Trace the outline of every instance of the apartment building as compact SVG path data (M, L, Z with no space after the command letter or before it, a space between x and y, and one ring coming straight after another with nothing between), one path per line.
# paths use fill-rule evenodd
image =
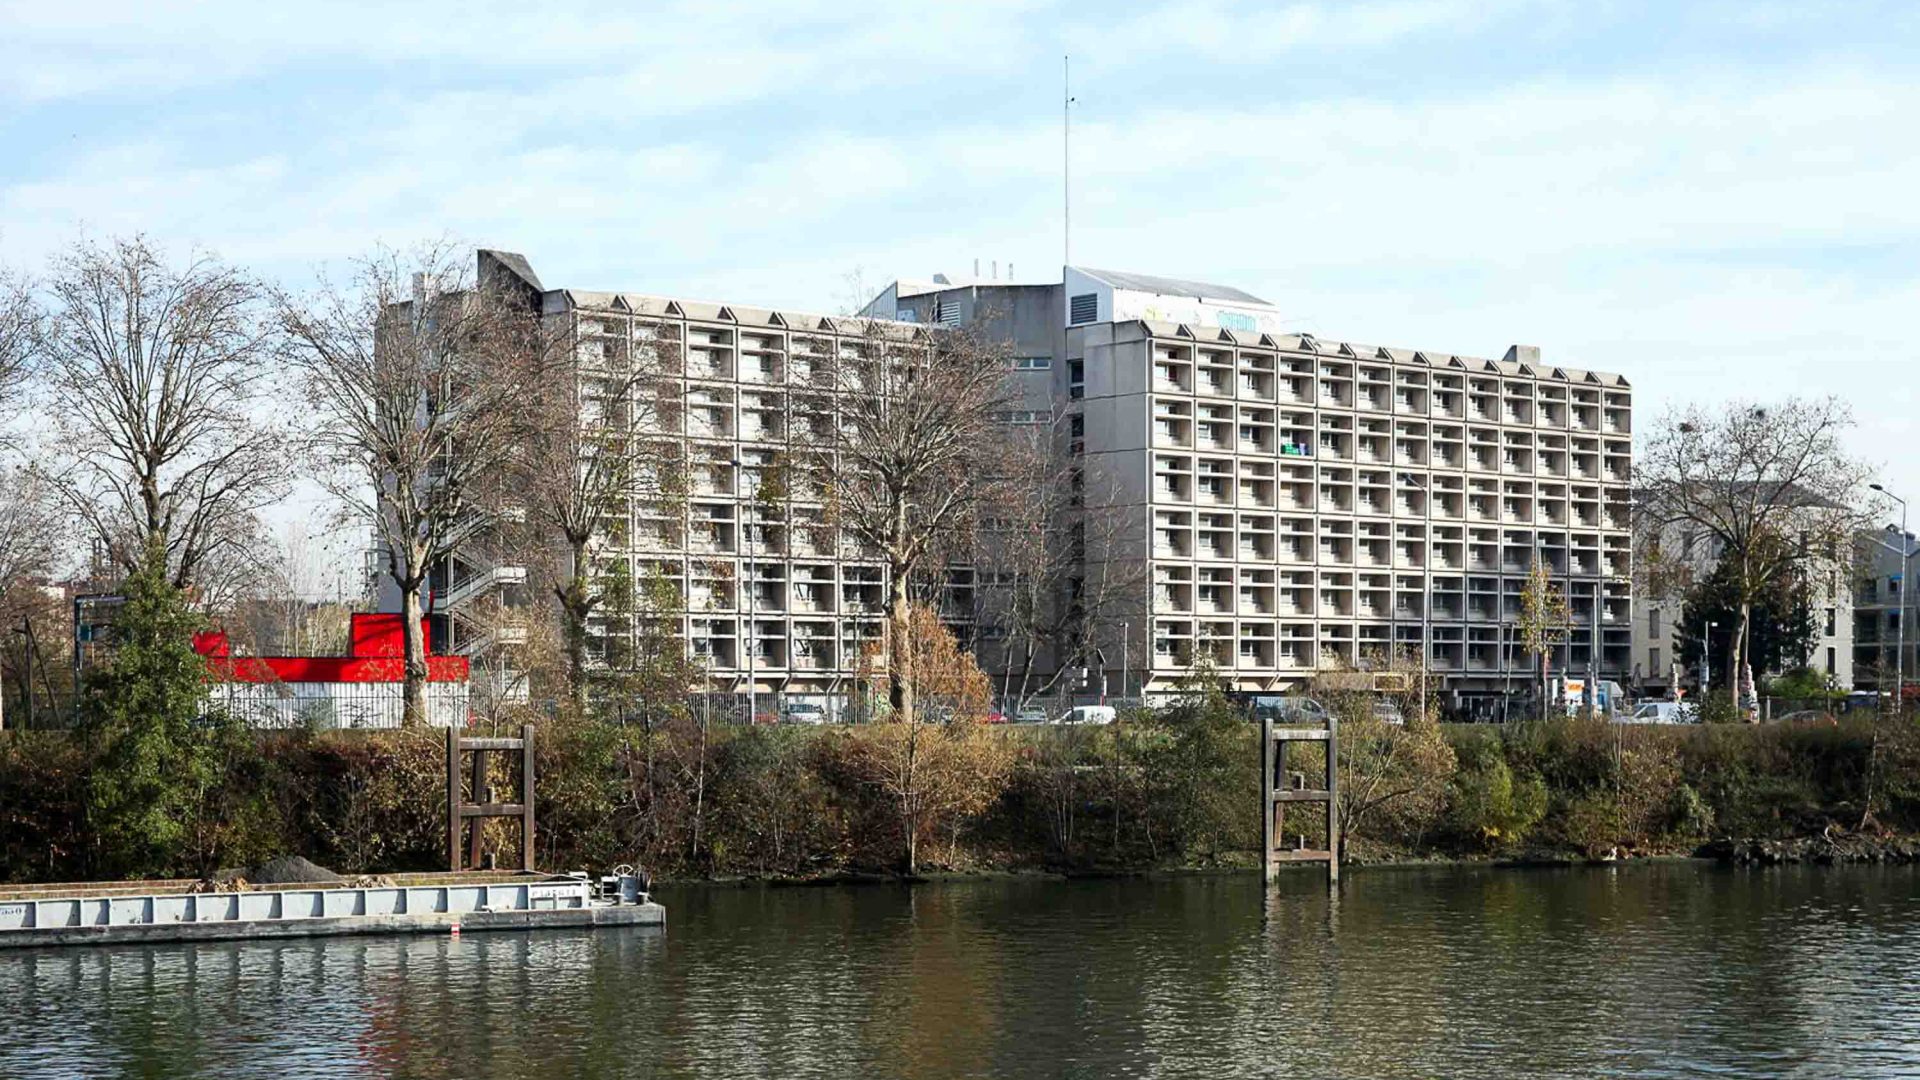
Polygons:
M1897 669L1910 684L1920 673L1920 633L1912 620L1920 602L1903 580L1913 561L1920 560L1920 541L1891 524L1883 529L1862 534L1858 547L1859 572L1852 604L1851 636L1853 677L1848 684L1865 689L1893 689Z
M1046 660L1094 668L1085 684L1148 697L1171 691L1202 656L1243 692L1286 692L1329 665L1365 666L1392 652L1425 657L1432 676L1459 701L1527 688L1536 669L1514 632L1528 570L1539 559L1568 592L1575 626L1550 666L1627 681L1633 662L1628 517L1633 397L1624 378L1545 365L1536 349L1515 345L1499 360L1335 341L1285 331L1279 310L1250 293L1205 283L1068 266L1055 284L942 279L890 284L854 319L650 295L547 288L520 255L480 252L481 278L513 284L572 342L583 365L613 373L643 354L667 365L641 401L582 400L583 415L628 415L651 460L686 477L684 499L637 501L609 518L591 556L640 580L664 580L680 600L680 629L715 690L832 698L848 689L863 647L884 632L885 567L829 521L821 492L781 482L777 507L767 506L768 477L802 455L833 454L832 404L878 331L911 342L963 324L1006 342L1017 397L1002 422L1053 426L1083 475L1086 507L1118 523L1116 543L1089 555L1088 575L1123 564L1138 594L1097 627L1089 654ZM436 587L436 632L467 653L497 640L486 612L507 593L527 590L524 570L458 553ZM942 607L993 670L1009 661L991 626L996 585L955 566L939 589ZM606 617L594 630L602 641L633 630Z
M828 518L823 492L809 486L800 458L834 454L833 402L855 386L847 374L873 350L876 332L907 343L932 340L928 326L852 319L632 293L547 288L523 257L484 250L479 255L481 280L516 284L556 330L570 338L585 379L582 416L627 417L647 467L679 478L685 493L672 499L636 498L607 517L589 552L602 576L623 569L633 582L664 580L680 601L680 631L715 691L829 698L844 692L866 642L878 642L884 629L885 566ZM525 569L494 565L477 545L459 550L439 579L432 617L453 628L454 651L481 649L493 639L460 626L487 627L505 590L525 589ZM974 607L968 570L953 568L939 591L942 610L965 634ZM634 614L601 613L594 627L594 648L634 631ZM655 366L639 388L620 376L636 363ZM605 392L610 385L626 387L625 401Z
M973 280L898 281L879 293L863 314L925 324L972 325L1007 342L1023 399L1011 423L1064 422L1068 444L1083 460L1089 504L1122 514L1131 542L1112 553L1145 567L1138 616L1100 630L1096 656L1109 686L1149 696L1171 689L1202 655L1243 692L1279 692L1299 687L1323 666L1368 664L1391 652L1419 658L1459 701L1525 689L1537 668L1516 639L1522 589L1536 558L1568 594L1574 626L1549 661L1553 669L1626 681L1633 664L1629 526L1633 391L1623 377L1546 365L1535 348L1513 345L1499 360L1327 340L1284 330L1279 310L1242 290L1191 281L1068 267L1059 283L1035 285ZM983 603L991 609L993 584L982 582Z
M1669 695L1676 685L1691 690L1699 685L1700 671L1677 668L1683 639L1698 641L1705 627L1684 624L1684 591L1657 592L1643 585L1635 597L1632 642L1633 666L1627 684L1646 694ZM1856 587L1845 558L1835 558L1814 567L1808 584L1816 629L1805 659L1807 666L1828 676L1836 687L1852 688L1858 669L1856 643L1857 628ZM1684 527L1672 526L1660 534L1660 544L1703 575L1719 560L1719 548L1707 536L1691 535ZM1726 679L1724 655L1715 659L1709 685L1722 685ZM1713 649L1727 648L1728 628L1720 627L1713 637ZM1756 672L1756 679L1780 673Z

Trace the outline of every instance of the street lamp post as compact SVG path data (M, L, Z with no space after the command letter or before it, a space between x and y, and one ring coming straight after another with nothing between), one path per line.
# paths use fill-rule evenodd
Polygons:
M1701 690L1701 707L1704 708L1710 692L1711 663L1710 658L1711 633L1718 624L1710 620L1705 622L1701 640L1702 644Z
M1420 708L1423 718L1428 714L1428 672L1431 647L1431 616L1432 548L1431 537L1423 527L1423 550L1421 566L1422 579L1420 696ZM1423 479L1410 473L1401 473L1401 479L1424 493L1429 489Z
M1904 706L1904 629L1907 621L1905 612L1907 605L1906 571L1912 545L1907 534L1907 502L1879 483L1871 483L1870 487L1898 503L1901 507L1900 570L1900 583L1896 598L1896 677L1894 705L1896 710Z
M744 480L746 475L743 461L734 458L731 463L735 471L735 496L749 495L740 505L740 538L747 555L747 625L743 643L746 651L747 695L747 722L750 727L757 721L756 667L757 641L757 618L756 603L757 581L754 563L754 545L751 530L752 499Z

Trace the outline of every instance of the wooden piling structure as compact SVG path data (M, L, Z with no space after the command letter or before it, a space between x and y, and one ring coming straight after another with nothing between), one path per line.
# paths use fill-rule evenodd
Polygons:
M1281 864L1304 862L1325 862L1329 885L1338 884L1340 860L1340 829L1338 815L1337 720L1329 714L1325 728L1276 725L1271 717L1261 719L1262 754L1263 864L1267 881L1274 880ZM1325 849L1288 848L1284 846L1285 808L1290 804L1317 804L1325 806ZM1297 785L1288 767L1288 747L1297 742L1321 742L1325 746L1323 779L1320 787L1307 787L1304 774Z
M447 728L447 845L450 872L479 868L484 821L493 817L518 817L521 821L521 870L535 869L535 797L534 725L524 724L519 738L462 738L457 727ZM518 802L495 803L488 778L487 752L517 752L522 756L521 789ZM470 763L472 803L462 797L462 754L472 754ZM472 866L462 866L462 832L467 832L467 860Z

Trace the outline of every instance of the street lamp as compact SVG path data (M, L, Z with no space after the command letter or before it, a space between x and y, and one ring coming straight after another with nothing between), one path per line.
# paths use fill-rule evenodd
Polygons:
M1907 533L1907 502L1878 482L1869 484L1870 488L1892 499L1901 506L1901 530L1899 589L1896 595L1896 683L1894 700L1896 709L1904 706L1904 630L1906 623L1906 598L1905 577L1912 544Z
M751 529L752 495L742 481L746 475L743 462L736 458L731 461L735 475L735 497L748 496L740 505L740 540L747 553L747 625L744 643L746 652L747 694L747 722L750 727L757 719L756 673L755 669L757 649L757 620L756 603L757 579L754 561L754 545Z
M1426 716L1428 708L1427 696L1431 625L1431 590L1432 572L1431 557L1432 549L1431 538L1423 528L1422 585L1423 589L1421 615L1422 620L1421 639L1420 704L1422 716ZM1400 480L1426 493L1429 487L1422 478L1410 473L1400 473Z
M1701 702L1704 709L1710 690L1711 669L1710 652L1711 633L1718 624L1714 621L1709 620L1705 622L1702 637Z

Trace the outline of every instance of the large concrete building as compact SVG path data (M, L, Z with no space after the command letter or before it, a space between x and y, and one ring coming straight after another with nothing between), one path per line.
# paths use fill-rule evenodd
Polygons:
M1513 345L1499 360L1327 340L1284 330L1279 310L1252 294L1204 283L1068 267L1057 284L968 281L894 282L853 319L628 293L546 288L520 256L481 252L481 276L508 274L573 341L584 363L619 363L643 350L676 358L656 400L626 403L660 459L683 463L690 489L671 513L637 503L612 520L593 557L669 581L683 601L682 632L718 690L832 697L847 689L862 645L883 633L884 568L827 520L818 492L791 491L778 523L757 516L756 481L782 455L823 452L823 440L803 424L836 389L831 365L858 358L873 319L903 337L966 325L1006 345L1018 396L1003 422L1054 426L1084 476L1087 505L1118 522L1117 542L1091 558L1129 561L1138 601L1096 629L1087 656L1050 659L1100 668L1112 693L1152 696L1172 689L1203 655L1241 691L1285 692L1327 666L1366 666L1397 650L1413 661L1425 640L1430 670L1459 701L1526 689L1536 669L1514 632L1529 567L1541 559L1569 595L1574 626L1552 669L1626 680L1633 664L1628 517L1633 395L1624 378L1543 364L1537 349ZM435 613L457 648L499 584L524 587L525 571L456 557L445 572ZM961 624L994 609L991 584L955 568L941 590L945 615ZM465 640L482 647L498 632L477 629ZM583 412L621 404L583 401ZM993 664L990 627L981 653Z
M632 582L664 580L681 600L680 634L704 665L713 691L830 699L845 692L864 642L878 641L883 631L886 574L880 562L828 519L822 493L796 481L777 485L765 481L783 460L832 453L833 433L816 429L848 384L837 372L873 346L869 321L631 293L546 288L525 258L510 253L481 251L480 279L518 285L554 330L568 338L582 371L582 417L626 416L645 467L677 477L675 498L634 497L607 515L589 553L601 576L622 569ZM522 565L506 563L480 543L464 544L435 576L431 619L455 652L482 652L495 642L524 640L513 613L539 593ZM964 629L975 607L966 570L956 568L943 584L942 613ZM635 629L634 615L602 610L593 627L593 652ZM878 331L906 341L931 339L929 327L886 323ZM638 364L652 369L637 386L624 376ZM779 487L778 508L767 504ZM624 400L605 391L622 387Z
M870 303L864 314L929 324L968 325L1008 342L1024 400L1010 420L1038 424L1064 414L1072 452L1084 457L1088 499L1123 513L1133 542L1115 554L1145 564L1141 617L1100 631L1106 684L1149 695L1172 688L1202 654L1242 691L1285 691L1330 665L1364 666L1391 652L1418 658L1425 640L1430 668L1461 700L1525 689L1535 668L1515 635L1525 577L1538 557L1568 593L1574 627L1550 661L1553 670L1627 680L1632 666L1629 506L1633 393L1623 377L1546 365L1535 348L1511 346L1499 360L1326 340L1285 330L1274 306L1239 290L1197 282L1067 267L1059 284L1023 285L990 281L896 281Z

